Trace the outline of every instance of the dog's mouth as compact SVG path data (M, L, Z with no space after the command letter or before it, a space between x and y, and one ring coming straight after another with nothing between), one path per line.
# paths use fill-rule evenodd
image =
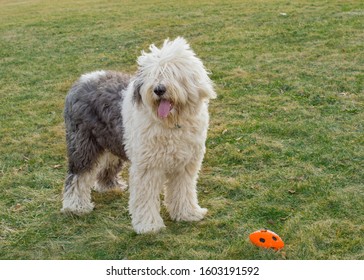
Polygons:
M168 116L173 108L173 102L167 99L160 99L158 107L158 116L163 119L168 117Z

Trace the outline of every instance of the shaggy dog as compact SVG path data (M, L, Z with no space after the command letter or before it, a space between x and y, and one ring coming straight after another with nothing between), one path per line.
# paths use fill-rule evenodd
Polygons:
M164 191L164 202L171 218L176 221L200 221L208 210L199 207L196 190L196 183L204 154L209 119L208 112L208 100L216 97L213 85L204 66L183 38L179 37L172 41L166 40L161 48L151 45L149 53L143 52L138 59L138 70L135 76L109 71L98 71L83 75L73 86L66 97L65 112L66 135L69 164L69 169L65 184L62 212L82 214L92 211L94 205L91 201L91 188L100 191L106 191L116 187L125 189L126 185L118 176L125 161L130 160L129 181L129 211L131 215L133 228L138 233L155 232L165 227L160 214L160 193Z

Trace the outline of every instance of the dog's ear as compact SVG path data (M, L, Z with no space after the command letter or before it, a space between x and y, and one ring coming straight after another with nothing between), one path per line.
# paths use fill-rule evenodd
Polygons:
M143 84L142 83L139 79L136 79L133 83L133 102L139 105L142 103L142 98L140 92L141 88Z
M203 83L199 90L199 94L201 99L213 99L217 98L217 95L214 89L214 87L213 83L208 76Z

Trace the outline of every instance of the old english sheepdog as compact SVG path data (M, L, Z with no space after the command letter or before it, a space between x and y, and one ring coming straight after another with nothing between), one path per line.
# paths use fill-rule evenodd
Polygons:
M165 227L160 214L160 193L164 192L164 203L172 220L179 221L200 221L208 210L199 206L197 197L196 186L198 175L204 155L209 118L208 111L208 100L216 97L213 85L203 64L183 38L179 37L172 41L166 39L161 49L151 44L149 52L143 52L138 59L138 69L135 76L109 71L98 71L82 75L69 92L65 101L65 122L69 167L64 190L62 211L78 214L91 212L95 205L91 201L91 189L98 191L105 191L115 188L126 189L126 183L121 180L119 173L125 161L130 161L129 178L129 209L134 230L138 233L155 232Z

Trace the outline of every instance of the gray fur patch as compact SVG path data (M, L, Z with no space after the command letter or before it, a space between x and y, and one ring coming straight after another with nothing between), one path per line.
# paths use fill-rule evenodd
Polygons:
M121 107L123 100L123 93L130 81L130 76L125 74L110 71L106 71L104 75L100 75L87 79L79 79L73 86L66 97L64 114L66 129L66 136L69 166L69 174L76 174L91 170L101 153L106 150L124 160L127 160L124 148L123 139L123 125L121 111Z

